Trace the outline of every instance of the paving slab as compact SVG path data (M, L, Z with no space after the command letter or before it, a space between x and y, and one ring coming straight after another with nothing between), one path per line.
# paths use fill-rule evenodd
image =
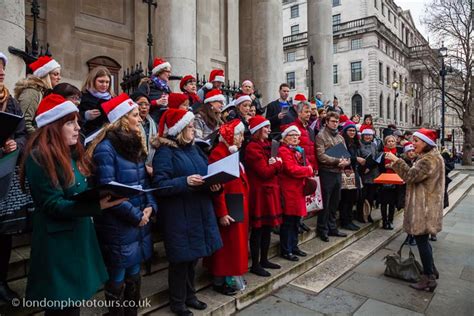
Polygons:
M423 316L422 313L415 312L407 309L392 305L372 299L369 299L352 315L357 316L377 315L392 316Z
M414 311L419 312L423 312L428 305L433 295L432 293L424 292L411 289L407 282L406 285L393 282L389 280L364 275L356 272L349 278L337 286L338 288L360 295L378 300L389 304L394 305Z
M339 289L331 287L326 289L317 295L308 291L301 290L292 286L287 286L273 294L275 296L295 304L320 313L333 315L334 314L342 314L346 315L352 313L367 300L365 297Z
M274 316L294 316L298 315L305 316L314 316L323 315L325 314L318 313L313 310L310 310L287 301L273 296L270 296L237 313L236 315L243 316L254 316L258 315L261 316L265 315Z
M453 297L443 295L439 293L436 293L433 298L428 308L425 313L426 316L444 316L448 315L463 316L469 316L473 315L474 307L474 301L472 297Z
M474 266L473 266L468 265L464 266L462 271L461 274L460 278L467 281L474 282Z

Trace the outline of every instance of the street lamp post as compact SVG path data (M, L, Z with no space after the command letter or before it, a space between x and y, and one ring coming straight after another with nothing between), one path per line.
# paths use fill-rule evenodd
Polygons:
M445 65L444 59L447 55L448 50L444 45L444 41L441 48L439 48L439 56L441 59L441 68L440 72L441 80L441 145L444 146L445 142L445 77L447 73L447 71Z
M311 55L309 59L310 73L310 100L313 100L314 98L314 68L315 62L313 56Z
M397 115L396 111L397 112L396 108L397 100L398 95L399 95L397 91L399 87L399 84L396 80L392 82L392 88L394 91L394 101L393 116L395 123L396 124L397 124L397 120L396 119Z
M152 52L153 42L153 35L151 27L151 18L152 12L151 8L152 6L157 7L157 3L153 0L144 0L142 1L148 5L148 32L147 36L148 54L148 66L147 64L148 71L148 75L151 76L153 67L153 56Z

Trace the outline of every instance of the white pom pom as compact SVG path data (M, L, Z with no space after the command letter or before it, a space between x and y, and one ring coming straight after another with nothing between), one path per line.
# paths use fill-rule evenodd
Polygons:
M228 147L230 153L232 153L232 154L237 152L239 149L237 146L233 145Z
M207 82L204 86L207 90L211 90L213 88L213 84L211 82Z

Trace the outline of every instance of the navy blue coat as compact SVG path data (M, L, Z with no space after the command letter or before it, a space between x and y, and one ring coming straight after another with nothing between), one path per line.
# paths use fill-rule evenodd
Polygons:
M169 262L187 262L211 255L217 250L222 247L222 243L211 199L211 193L209 189L194 189L187 185L187 177L194 174L207 175L207 158L195 144L182 147L177 147L173 144L169 146L163 144L157 149L153 161L153 187L160 187L170 186L172 188L160 190L156 194L160 207L159 222L162 226L165 248Z
M96 216L94 220L98 238L106 266L110 268L124 268L132 266L150 258L152 254L152 244L150 228L150 223L142 227L138 226L143 214L142 210L150 205L155 213L157 208L153 195L151 193L136 196L114 207L103 211L100 216ZM96 178L97 184L104 184L113 181L128 185L140 185L144 188L149 188L149 181L146 173L144 161L136 163L126 159L116 151L109 139L104 139L94 150L93 158L96 166Z

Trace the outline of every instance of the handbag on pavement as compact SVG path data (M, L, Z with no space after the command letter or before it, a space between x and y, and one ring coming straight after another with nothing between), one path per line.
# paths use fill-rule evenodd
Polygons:
M416 259L410 247L408 258L403 259L402 254L402 250L404 246L403 242L400 248L395 254L388 255L384 258L386 267L384 274L386 276L395 278L414 283L419 281L423 270L421 265Z

